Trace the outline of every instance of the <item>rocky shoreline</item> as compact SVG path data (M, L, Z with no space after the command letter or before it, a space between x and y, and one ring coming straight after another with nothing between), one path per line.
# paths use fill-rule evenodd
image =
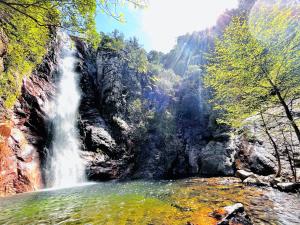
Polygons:
M273 187L274 188L284 192L292 192L297 193L295 192L300 192L300 183L298 182L294 182L288 181L283 177L275 177L275 175L263 176L258 175L248 171L242 170L238 170L236 173L236 177L240 178L243 183L248 185L263 186Z

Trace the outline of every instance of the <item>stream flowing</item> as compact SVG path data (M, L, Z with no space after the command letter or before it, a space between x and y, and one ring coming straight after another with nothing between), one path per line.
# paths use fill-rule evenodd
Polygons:
M218 208L239 202L243 203L254 224L277 224L295 225L300 223L300 198L295 194L284 193L273 189L244 186L236 178L192 178L183 180L169 181L146 181L112 182L97 183L87 186L56 190L21 194L1 199L0 204L0 224L95 224L126 225L124 224L155 225L180 225L193 224L204 225L216 224L215 220L209 216L209 213Z

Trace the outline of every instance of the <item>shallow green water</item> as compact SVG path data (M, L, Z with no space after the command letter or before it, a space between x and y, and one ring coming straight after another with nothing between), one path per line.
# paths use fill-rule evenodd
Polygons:
M0 224L112 224L116 225L129 224L186 224L190 222L194 224L216 224L215 220L207 215L213 210L233 203L240 202L244 203L247 211L255 224L300 224L300 200L298 195L282 193L271 189L260 189L252 187L246 187L229 179L222 178L202 179L198 178L175 181L157 182L137 181L120 183L114 182L100 183L67 189L38 192L17 195L12 197L0 199Z

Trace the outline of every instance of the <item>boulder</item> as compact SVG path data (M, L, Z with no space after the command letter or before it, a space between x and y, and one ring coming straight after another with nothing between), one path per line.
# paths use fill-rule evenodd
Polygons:
M252 171L257 174L262 175L268 175L276 173L276 160L274 156L270 154L267 153L264 148L259 146L255 146L254 151L250 154L249 161L251 171Z
M234 137L233 140L236 152L235 158L236 166L238 170L243 170L250 171L256 174L266 176L271 174L275 174L277 170L277 166L276 159L273 154L274 152L273 148L268 143L266 139L266 141L256 140L259 138L255 136L255 131L256 127L251 126L245 131L241 134ZM249 132L248 136L243 134ZM247 137L251 134L251 138ZM250 139L254 137L254 140Z
M86 139L87 148L92 151L105 151L107 154L111 155L113 150L114 149L116 145L115 141L111 136L109 132L104 128L102 127L93 126L89 126L85 128L87 132Z
M218 224L219 225L239 224L242 225L252 225L251 219L249 217L245 212L245 210L243 204L239 203L233 205L224 207L224 208L217 210L212 213L211 212L211 216L215 218L219 221Z
M86 174L88 179L91 180L99 181L115 179L120 178L126 169L125 170L125 166L130 167L129 163L124 159L117 160L113 160L108 156L102 153L103 152L98 152L82 151L80 156L84 159L86 170Z
M224 175L228 176L234 174L234 164L233 157L234 151L228 147L228 144L226 143L211 141L203 148L200 154L200 172L202 175L209 176Z
M243 179L243 183L250 185L260 185L260 183L259 179L255 176L250 176L252 177L249 177L244 180Z
M277 185L276 185L279 190L286 192L296 192L300 191L300 183L297 183L288 182L284 183L277 183Z
M249 177L253 175L254 175L254 173L243 170L237 170L236 175L236 176L242 180L244 180Z
M250 176L244 180L243 179L243 183L250 185L263 186L270 186L270 182L272 178L269 176L259 176L254 174Z
M122 118L114 116L113 119L113 120L118 127L123 131L125 132L129 132L130 128L130 127L127 122L122 119Z

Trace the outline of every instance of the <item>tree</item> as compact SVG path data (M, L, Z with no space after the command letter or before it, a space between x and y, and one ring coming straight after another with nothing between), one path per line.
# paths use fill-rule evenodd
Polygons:
M268 137L269 140L271 145L273 146L275 153L276 158L278 165L278 169L276 175L276 177L279 177L281 174L282 167L281 162L279 150L279 148L271 134L270 129L269 129L263 114L264 113L260 111L259 113L262 121L262 126L264 130L264 131Z
M148 53L147 57L149 62L153 64L161 64L162 58L164 54L162 52L154 51L156 50L152 50Z
M293 129L300 143L300 132L289 103L290 100L299 97L300 93L300 41L299 12L299 7L289 8L280 5L276 5L271 7L263 7L255 9L254 14L249 19L240 17L234 17L231 23L225 30L223 37L215 41L215 49L209 60L209 63L206 69L208 74L205 79L206 85L211 87L214 91L214 98L215 108L224 111L222 121L230 124L234 126L240 126L246 118L276 105L280 105L284 109L285 115Z
M102 39L99 46L100 48L112 50L117 52L122 50L125 48L125 44L124 35L117 30L114 30L111 34L107 35L103 33L102 35Z
M30 75L32 71L42 60L47 50L46 47L50 40L54 30L58 28L66 30L71 34L83 37L95 46L100 41L100 37L96 30L95 18L98 11L104 12L114 17L115 19L122 20L122 14L117 12L118 6L126 2L131 3L138 7L143 7L146 3L142 0L72 0L0 0L0 31L6 35L9 41L7 52L4 63L5 69L0 78L0 96L5 106L9 108L13 106L15 101L20 93L20 89L24 76Z
M125 51L127 52L128 64L130 68L134 69L139 73L146 73L148 70L149 63L148 62L147 55L146 51L142 48L140 46L136 37L132 37L126 44L126 49Z

